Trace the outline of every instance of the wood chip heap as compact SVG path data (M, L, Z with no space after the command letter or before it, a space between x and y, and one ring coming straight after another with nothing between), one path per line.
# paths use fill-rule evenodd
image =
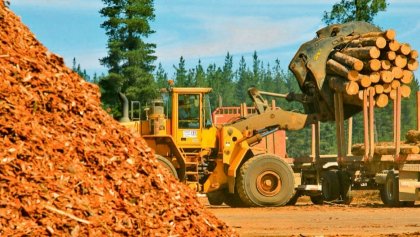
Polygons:
M390 99L394 100L397 95L397 89L400 88L402 97L407 97L411 94L410 84L413 80L413 71L417 69L419 65L417 60L418 56L418 52L411 48L409 44L399 42L395 39L396 34L394 30L390 29L383 32L372 32L360 35L348 36L345 39L345 44L338 47L331 53L326 65L327 73L327 77L331 88L344 93L344 99L350 101L359 101L363 100L363 91L368 90L375 95L375 105L378 107L385 107L388 103Z
M154 157L153 152L139 135L133 134L115 121L101 108L99 90L97 86L86 82L64 65L63 59L48 51L4 4L0 0L0 194L0 236L43 236L47 235L60 236L235 236L234 232L203 207L196 198L196 193L177 181L161 167Z

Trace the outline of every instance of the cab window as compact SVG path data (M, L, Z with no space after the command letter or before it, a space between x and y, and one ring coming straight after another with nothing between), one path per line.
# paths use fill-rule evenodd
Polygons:
M199 108L200 102L200 98L199 94L180 94L178 97L178 126L179 128L190 129L198 129L200 124L200 112Z

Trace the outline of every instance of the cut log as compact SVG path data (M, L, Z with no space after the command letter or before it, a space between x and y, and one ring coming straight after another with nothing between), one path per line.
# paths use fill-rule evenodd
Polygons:
M363 61L360 60L351 56L344 54L340 52L336 52L332 55L332 59L333 59L342 64L347 65L353 69L357 71L361 71L363 68Z
M385 107L388 103L389 100L388 95L384 94L380 94L375 96L375 103L377 107L381 108Z
M372 59L370 60L365 64L364 71L379 71L381 68L381 61L377 59Z
M375 88L375 93L378 94L382 94L384 90L384 89L383 85L377 84L373 87Z
M384 70L388 70L390 69L392 65L390 61L388 60L381 60L381 68Z
M375 144L374 154L377 155L391 155L395 154L396 150L394 145L388 144L390 145L382 144ZM410 154L417 154L420 152L420 148L418 146L414 145L404 144L400 144L400 154L405 154L403 155ZM365 149L364 144L356 144L352 146L352 154L358 156L364 155L365 153Z
M393 89L397 89L399 86L400 88L401 82L398 80L393 80L391 83L391 88Z
M391 40L388 44L388 48L389 50L397 52L400 48L400 43L396 40Z
M360 90L357 95L351 95L343 94L343 102L346 104L354 105L362 107L363 105L363 95L361 100L358 94L362 92L364 90Z
M394 77L391 71L380 71L381 76L381 80L385 83L390 83L394 78Z
M380 73L378 72L373 72L369 75L371 83L378 83L380 80Z
M370 79L370 76L368 76L360 74L359 77L358 81L357 81L361 87L366 88L370 87L370 86L372 83Z
M394 89L393 88L389 94L389 98L393 100L395 100L397 97L397 90Z
M408 60L407 67L409 70L414 71L418 69L419 65L418 61L415 59L411 58Z
M382 49L386 47L387 43L385 38L381 36L376 36L372 37L365 37L353 40L346 45L349 47L357 47L374 46L379 47L377 48Z
M334 89L335 91L345 93L349 95L354 95L358 94L359 88L358 84L356 82L352 81L348 81L342 78L338 77L330 77L329 80L329 84L330 88Z
M390 83L385 83L383 84L384 90L383 92L386 93L390 93L392 89Z
M392 51L387 51L389 52L386 52L385 58L391 61L395 60L396 56L396 52Z
M396 34L394 29L389 29L383 32L372 32L366 33L361 35L361 37L367 37L365 38L373 37L377 37L381 36L386 38L388 40L392 40L394 39Z
M397 55L394 61L394 64L399 67L402 68L404 68L407 64L407 57L403 55Z
M403 85L399 88L401 88L401 96L405 98L408 98L410 96L411 92L411 88L407 85Z
M363 60L374 59L379 58L380 54L380 50L375 46L366 46L368 47L354 48L346 48L342 50L342 53L346 54L353 57Z
M409 130L406 135L405 137L406 137L407 142L412 143L420 143L420 131L414 130Z
M395 67L392 67L391 71L394 77L394 78L399 79L403 77L403 70L399 67L393 66Z
M409 70L403 70L403 75L401 79L401 82L405 84L410 84L412 81L414 77L413 72Z
M419 54L418 55L418 51L417 50L413 50L410 52L410 56L409 54L410 58L412 58L417 59Z
M399 53L400 53L407 56L408 55L410 54L411 50L411 48L409 44L401 44L399 51Z

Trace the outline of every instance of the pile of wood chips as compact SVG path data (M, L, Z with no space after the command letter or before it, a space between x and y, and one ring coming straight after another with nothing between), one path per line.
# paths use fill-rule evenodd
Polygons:
M196 198L196 193L177 181L161 167L154 158L153 152L139 135L135 135L112 119L101 107L99 90L97 86L86 82L64 65L63 59L48 51L7 7L0 0L0 198L0 236L41 236L45 235L64 236L232 236L236 235L232 230L205 209Z
M360 105L363 98L363 91L368 91L374 95L376 107L384 107L388 104L390 99L394 100L397 96L397 89L400 88L402 97L409 97L411 90L409 85L413 80L413 71L418 68L418 51L411 49L410 44L401 43L396 40L396 35L395 31L391 29L383 32L371 32L364 34L351 36L347 36L344 40L345 44L340 44L331 54L326 66L330 87L337 91L343 92L345 102L353 103L358 102Z

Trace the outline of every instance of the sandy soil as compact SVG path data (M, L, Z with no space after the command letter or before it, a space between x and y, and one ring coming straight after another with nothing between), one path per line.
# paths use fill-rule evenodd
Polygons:
M350 205L333 204L315 205L311 204L308 197L300 198L298 202L295 206L290 206L271 208L231 208L227 206L207 206L209 210L222 220L232 227L242 236L420 236L420 203L416 203L416 207L406 208L385 208L378 198L377 192L369 191L356 191L354 202Z

